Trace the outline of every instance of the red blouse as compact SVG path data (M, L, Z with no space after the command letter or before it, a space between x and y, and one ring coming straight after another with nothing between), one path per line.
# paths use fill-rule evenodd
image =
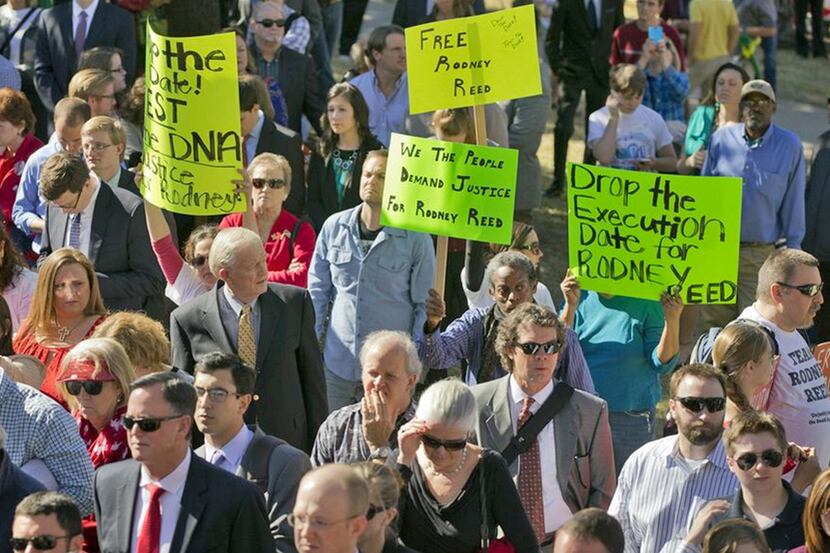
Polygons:
M12 210L25 163L34 152L43 146L42 142L32 134L28 134L24 138L19 148L12 157L6 148L0 155L0 208L2 212L3 222L9 235L11 235L12 221Z
M310 223L306 221L300 224L293 245L293 251L289 251L290 238L298 218L283 208L273 225L265 245L268 281L275 282L303 287L307 287L308 272L313 254L316 238L315 233ZM223 218L219 226L223 228L242 227L242 213L234 213ZM289 271L288 269L293 260L299 263L302 267Z

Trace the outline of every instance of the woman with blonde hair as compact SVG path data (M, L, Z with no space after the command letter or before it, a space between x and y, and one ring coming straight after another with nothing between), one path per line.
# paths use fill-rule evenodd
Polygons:
M806 503L802 518L805 540L805 545L792 551L791 553L825 553L830 552L830 468L822 472L814 481Z
M360 477L364 479L368 485L370 505L367 515L368 524L358 542L358 548L361 553L415 553L413 550L401 544L398 540L392 525L398 514L398 505L403 482L396 470L379 461L370 461L355 464L354 468Z
M71 248L60 248L48 256L40 268L30 311L14 339L13 346L15 353L37 357L46 367L46 374L40 390L61 403L63 399L55 382L62 361L67 352L84 339L89 337L95 329L106 318L106 311L99 287L98 279L91 261L81 251Z
M706 535L703 547L703 553L771 553L763 533L756 524L747 520L735 519L730 519L716 525Z
M165 371L170 369L171 346L164 329L161 323L141 313L135 312L124 311L111 314L93 333L92 338L106 338L113 339L123 347L137 377L141 377L151 373Z

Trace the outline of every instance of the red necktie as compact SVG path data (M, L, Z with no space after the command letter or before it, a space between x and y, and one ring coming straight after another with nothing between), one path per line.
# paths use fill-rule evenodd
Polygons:
M546 537L545 527L543 493L541 473L539 445L537 436L533 441L531 448L519 456L518 490L522 503L529 518L538 541L542 543ZM525 397L519 416L517 428L521 428L531 415L530 407L534 402L533 397Z
M160 497L164 493L164 489L155 484L148 484L146 488L150 491L150 496L146 512L138 537L136 549L136 553L159 553L160 547L161 520Z

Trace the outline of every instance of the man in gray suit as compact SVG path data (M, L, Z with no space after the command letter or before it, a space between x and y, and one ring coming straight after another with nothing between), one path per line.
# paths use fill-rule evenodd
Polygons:
M545 307L527 303L512 311L500 325L495 346L509 375L472 387L479 409L479 418L476 431L479 444L503 453L517 479L520 495L543 550L550 551L554 532L576 512L587 507L608 508L616 485L611 437L606 403L602 400L557 381L553 377L565 330L555 313ZM538 413L549 408L550 402L559 403L558 413L554 408L553 418L536 433L514 440L525 426L531 427Z
M209 255L210 269L219 280L214 289L182 305L171 314L170 328L173 366L192 374L197 361L207 354L218 351L235 353L257 372L254 400L246 413L245 421L257 424L267 434L278 437L306 452L310 452L319 427L328 414L322 359L314 330L314 310L308 292L301 288L268 282L265 251L259 236L246 228L228 228L221 231L214 240Z
M201 553L209 551L273 553L274 548L262 495L254 485L211 465L191 453L189 445L196 395L194 388L181 377L167 371L144 376L132 384L124 420L132 459L101 466L95 476L95 511L101 553L143 553L153 551L167 551L179 553Z
M287 522L287 516L293 508L300 479L311 467L308 455L279 439L265 434L257 427L244 425L244 414L253 398L256 376L256 372L240 360L236 354L216 352L205 356L196 364L194 385L197 395L195 422L205 438L205 444L194 453L216 466L256 484L264 494L272 533L278 552L294 553L293 533Z

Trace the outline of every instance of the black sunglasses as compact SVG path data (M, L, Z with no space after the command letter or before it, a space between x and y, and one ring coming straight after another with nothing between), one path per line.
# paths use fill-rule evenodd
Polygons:
M371 520L378 514L386 510L383 506L378 506L370 504L370 506L366 514L366 519Z
M270 28L275 25L278 27L284 27L286 20L284 19L273 19L267 18L262 20L257 21L257 23L267 28Z
M439 447L443 447L448 451L461 451L466 445L466 440L448 440L446 441L437 439L428 435L422 435L422 441L425 446L431 449L438 449Z
M773 449L768 449L758 454L753 452L749 452L742 455L735 459L737 466L743 471L747 471L756 466L759 458L764 465L774 468L780 466L783 461L783 453Z
M189 261L189 265L195 268L200 267L205 264L208 260L207 256L201 255L196 255Z
M562 344L557 340L556 340L542 344L531 342L520 343L516 345L527 355L535 355L541 350L548 355L554 354L560 351Z
M272 189L282 188L285 184L285 180L280 178L275 179L271 179L254 178L252 181L252 186L257 189L262 189L265 185Z
M816 284L810 284L800 285L796 286L781 282L777 282L778 285L788 288L798 290L802 294L809 297L813 297L817 295L822 292L823 288L823 282Z
M711 413L721 412L725 407L726 399L722 397L710 397L706 398L696 397L677 397L673 399L679 402L683 407L696 414L701 412L705 408Z
M24 551L30 542L34 548L41 551L47 551L55 548L59 539L70 539L75 536L69 535L63 536L42 535L29 538L12 538L8 541L13 551Z
M64 382L67 393L73 396L78 396L82 388L89 395L94 396L98 395L102 392L103 386L103 382L101 381L92 380L84 381L73 380Z
M147 433L156 432L161 426L162 422L182 417L183 415L170 415L172 416L153 418L144 418L138 419L128 416L123 416L123 424L127 430L132 430L133 427L137 425L140 430Z

